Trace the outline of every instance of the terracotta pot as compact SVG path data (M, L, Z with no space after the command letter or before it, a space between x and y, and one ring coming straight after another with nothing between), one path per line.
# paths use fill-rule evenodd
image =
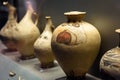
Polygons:
M63 14L66 16L67 16L68 21L61 24L54 30L52 39L51 43L52 49L58 62L62 68L63 70L66 74L68 78L68 79L72 80L71 79L75 80L83 77L89 69L93 63L96 57L99 52L100 45L101 41L101 38L99 33L97 29L92 25L91 24L84 21L82 19L86 13L87 12L72 11L71 12L67 12Z
M102 57L100 63L100 70L105 73L114 78L116 79L114 80L119 80L120 78L120 42L119 40L119 45L114 48L111 49L106 52L105 53ZM120 29L116 29L115 32L119 34L119 39L120 37Z
M41 68L49 68L54 66L54 57L53 53L51 49L51 42L52 34L54 27L50 16L46 16L45 19L46 17L46 25L44 30L37 40L35 41L34 46L35 53L37 57L40 61L41 65Z
M3 6L4 4L8 9L8 19L6 23L2 28L0 32L0 38L2 41L4 45L5 43L5 47L6 46L8 50L13 50L11 51L16 50L16 46L13 41L12 39L14 39L12 37L14 33L13 33L15 29L13 28L16 28L17 22L16 8L7 2L3 2Z
M37 14L35 13L30 3L28 1L27 4L27 11L25 15L22 19L17 26L16 30L14 34L14 42L16 43L18 51L19 51L21 55L21 59L27 59L34 58L35 57L34 53L34 49L33 45L36 40L39 36L40 34L39 30L37 26L38 18ZM34 21L32 19L33 15L37 18L36 19L35 24Z

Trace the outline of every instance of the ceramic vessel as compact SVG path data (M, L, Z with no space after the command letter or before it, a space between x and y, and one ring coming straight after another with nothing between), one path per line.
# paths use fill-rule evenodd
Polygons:
M53 53L51 49L51 40L52 34L54 27L50 16L46 16L45 19L46 17L46 25L44 30L37 40L36 40L34 44L34 48L35 54L40 61L41 65L40 64L41 68L49 68L54 66L54 57Z
M119 45L114 48L111 49L106 52L102 57L100 63L100 70L104 72L117 80L119 80L120 78L120 42L119 40ZM119 34L119 39L120 37L120 29L118 29L114 31Z
M4 45L5 43L5 47L6 46L8 50L13 50L11 51L16 50L16 45L14 44L12 39L14 39L12 37L14 33L13 33L15 29L13 28L16 28L17 22L16 8L7 2L3 2L3 6L4 4L8 9L8 19L6 23L2 28L0 32L0 37L3 43Z
M86 13L87 12L72 11L71 12L67 12L63 14L66 16L67 16L68 21L59 25L54 31L53 34L51 43L52 49L58 62L62 68L63 70L66 74L68 78L69 79L71 80L82 79L83 77L89 69L93 63L99 51L101 40L101 39L100 35L98 31L94 26L89 23L82 20L82 19Z
M15 44L16 43L18 51L19 51L21 55L21 59L28 59L33 58L35 57L34 53L34 49L33 45L35 41L39 36L40 34L39 30L37 26L38 18L37 14L35 13L30 3L28 1L27 4L27 11L23 18L22 19L17 26L16 31L14 32L14 36L13 36ZM35 15L36 20L34 21L33 22L32 17L34 17Z

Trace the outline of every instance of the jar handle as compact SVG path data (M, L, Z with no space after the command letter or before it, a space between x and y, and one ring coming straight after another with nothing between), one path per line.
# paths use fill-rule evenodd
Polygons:
M35 25L39 24L38 23L38 15L35 11L33 14L35 17Z

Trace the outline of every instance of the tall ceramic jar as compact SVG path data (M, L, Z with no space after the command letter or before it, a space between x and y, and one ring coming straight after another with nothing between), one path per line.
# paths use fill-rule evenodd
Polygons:
M120 40L119 43L116 47L111 49L106 52L105 53L102 57L100 63L100 68L101 72L105 73L106 74L110 76L107 78L112 77L115 79L113 80L120 80ZM120 38L120 29L116 29L115 32L119 34L119 40Z
M0 32L0 36L3 43L4 45L5 43L5 47L6 46L8 50L12 51L16 50L16 46L13 42L12 39L14 28L16 28L17 22L16 8L7 2L3 2L3 6L4 4L8 9L8 19L6 23L3 27Z
M87 12L72 11L70 12L63 13L65 14L63 15L67 16L67 22L61 24L54 30L52 39L51 43L52 49L58 62L62 68L65 73L66 73L68 80L73 80L82 79L93 63L96 57L99 52L100 45L101 41L101 38L99 33L97 29L92 25L82 20L82 19L86 13Z
M54 27L50 16L46 16L45 19L46 17L46 25L44 30L37 40L35 41L34 46L35 54L40 61L41 65L40 64L41 68L45 68L43 69L48 68L55 66L54 65L54 57L53 53L51 49L51 42L52 34Z
M21 59L27 59L34 58L35 57L34 53L34 49L33 45L35 41L39 36L40 34L39 30L37 26L38 18L35 13L30 3L31 2L27 2L27 11L25 15L22 19L17 26L16 31L14 33L14 42L16 43L18 51L19 51L21 55ZM32 19L33 14L36 18L35 24Z

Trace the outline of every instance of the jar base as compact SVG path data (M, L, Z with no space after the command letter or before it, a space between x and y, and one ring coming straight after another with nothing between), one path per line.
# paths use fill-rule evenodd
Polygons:
M4 45L8 48L5 50L12 52L13 51L17 51L16 45L15 44L12 40L2 36L0 36L0 39L3 45Z
M40 68L44 69L51 68L57 65L53 62L55 61L47 63L42 63L40 64Z
M107 73L102 69L100 71L101 77L102 79L107 80L116 80L116 79Z
M67 79L65 80L85 80L85 76L67 76Z
M27 56L23 56L23 55L19 58L22 60L26 60L35 58L35 55Z
M56 79L57 80L86 80L85 76L79 76L75 77L71 76L66 76L68 77L64 77Z

